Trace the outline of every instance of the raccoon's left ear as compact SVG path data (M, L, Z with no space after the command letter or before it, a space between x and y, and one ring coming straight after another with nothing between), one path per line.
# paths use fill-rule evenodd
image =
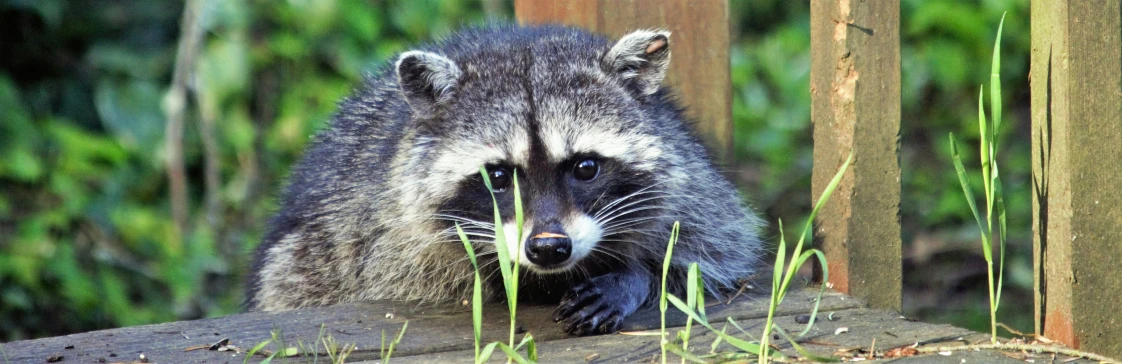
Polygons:
M396 64L396 71L399 85L408 103L415 113L422 115L428 115L435 111L437 105L450 99L459 83L462 72L455 62L445 57L435 53L420 51L408 51L401 54Z
M608 73L621 78L632 87L641 95L650 95L658 90L661 82L664 78L670 62L669 32L664 30L638 30L624 36L602 57L602 65Z

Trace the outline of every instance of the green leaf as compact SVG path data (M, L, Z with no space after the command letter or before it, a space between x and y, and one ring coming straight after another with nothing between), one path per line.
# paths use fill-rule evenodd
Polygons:
M483 348L481 352L476 358L476 363L478 364L487 362L492 354L497 345L502 345L502 343L497 342L493 342L488 344Z
M979 229L984 232L986 231L980 214L978 210L972 190L969 185L968 178L961 160L958 150L956 141L953 133L949 133L949 138L952 154L952 158L960 184L962 188L968 204L974 216ZM987 262L993 259L988 257Z
M677 297L673 295L667 295L667 300L682 312L705 327L731 345L746 352L754 353L760 351L760 345L745 341L734 336L726 334L721 331L717 331L706 321L701 318L695 311L691 309L682 301ZM779 355L783 355L779 352L773 352L772 356Z
M251 357L270 343L273 342L270 340L266 340L256 345L247 352L245 357L243 360L243 364L248 363L249 358ZM271 360L271 356L270 358L265 360Z
M527 347L527 355L530 361L535 362L538 360L538 355L536 347L536 343L534 339L530 333L527 333L523 338L521 342L513 350L520 350L523 346Z
M984 190L986 194L987 203L992 202L990 178L992 150L989 142L990 134L987 130L987 123L983 108L983 87L980 85L978 96L978 114L979 136L980 141L979 146L980 159L983 176ZM992 210L992 206L989 204L987 212Z
M480 347L482 331L481 327L482 323L482 293L481 278L476 256L473 248L465 233L457 222L455 226L458 235L466 250L473 267L474 275L472 299L472 318L475 354L477 358L480 356Z
M493 204L493 211L495 223L494 233L495 237L495 242L500 271L506 290L508 305L512 315L515 308L515 302L517 298L512 289L512 284L514 281L510 253L497 200L494 194L492 185L485 167L481 166L479 171L483 177L484 182L492 198Z
M772 286L773 295L780 290L780 286L783 279L783 274L786 263L785 261L787 252L786 249L786 244L782 218L778 219L780 239L776 251L776 259L774 264Z
M677 220L673 226L670 238L668 242L667 249L664 259L662 273L662 277L661 296L665 298L666 294L667 280L672 260L673 248L677 240L680 226ZM660 303L660 309L665 312L667 305L664 299Z
M196 73L197 86L202 97L210 98L212 102L221 102L244 92L248 88L251 72L248 56L249 50L244 36L210 39L198 62Z
M797 337L802 337L807 334L814 324L821 302L822 297L825 291L829 277L828 265L826 257L822 251L817 249L810 249L803 254L799 259L798 265L802 266L804 262L812 256L817 257L822 271L822 283L819 291L815 299L813 308L810 314L810 318L804 330L799 333Z
M1002 92L1000 80L1000 47L1005 15L1007 13L1003 13L995 39L992 59L990 79L991 87L991 109L993 124L991 142L996 144L998 132L1002 121Z
M401 341L406 331L408 324L408 319L403 324L402 329L396 337L390 344L387 353L383 359L383 362L388 363L390 360L396 347Z

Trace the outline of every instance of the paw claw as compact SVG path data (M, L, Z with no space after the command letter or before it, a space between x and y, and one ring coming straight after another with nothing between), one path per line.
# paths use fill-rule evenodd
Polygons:
M575 286L565 294L558 307L554 312L552 318L556 322L561 323L564 331L570 334L579 336L610 333L618 332L622 326L623 319L635 310L641 303L640 297L645 296L646 292L634 292L628 289L635 284L626 284L618 275L606 275L591 279Z

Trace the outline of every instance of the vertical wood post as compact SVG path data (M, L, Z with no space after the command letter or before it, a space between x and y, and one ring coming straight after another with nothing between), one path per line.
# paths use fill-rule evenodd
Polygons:
M1122 356L1122 319L1117 306L1122 296L1122 256L1122 141L1122 10L1118 1L1033 0L1031 4L1031 73L1033 177L1034 196L1033 203L1036 332L1073 347L1115 357Z
M902 266L899 215L900 193L900 171L898 157L900 116L899 2L894 1L821 0L811 2L811 115L814 142L813 197L817 200L840 166L852 151L853 163L829 201L820 212L815 223L815 236L827 256L830 282L836 290L867 300L874 307L901 309Z
M543 0L515 0L515 15L521 24L563 24L581 27L616 38L637 29L661 28L670 30L672 57L667 83L687 108L688 116L697 121L698 131L717 160L731 165L733 148L731 110L731 85L729 69L729 25L727 0L579 0L565 1Z

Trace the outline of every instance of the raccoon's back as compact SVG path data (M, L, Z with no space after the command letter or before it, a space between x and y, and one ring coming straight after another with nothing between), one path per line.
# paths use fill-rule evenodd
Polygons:
M270 261L269 250L280 244L283 239L294 236L302 237L301 245L321 245L318 250L327 250L337 242L333 237L340 236L342 231L360 231L362 226L355 226L374 216L385 205L380 197L385 188L393 159L402 140L406 135L411 116L408 105L396 90L391 73L385 71L367 79L355 94L344 100L326 128L318 133L292 171L275 215L269 221L265 235L254 256L247 292L247 300L250 307L256 307L255 299L261 287L261 272L269 265L289 265L298 263Z

